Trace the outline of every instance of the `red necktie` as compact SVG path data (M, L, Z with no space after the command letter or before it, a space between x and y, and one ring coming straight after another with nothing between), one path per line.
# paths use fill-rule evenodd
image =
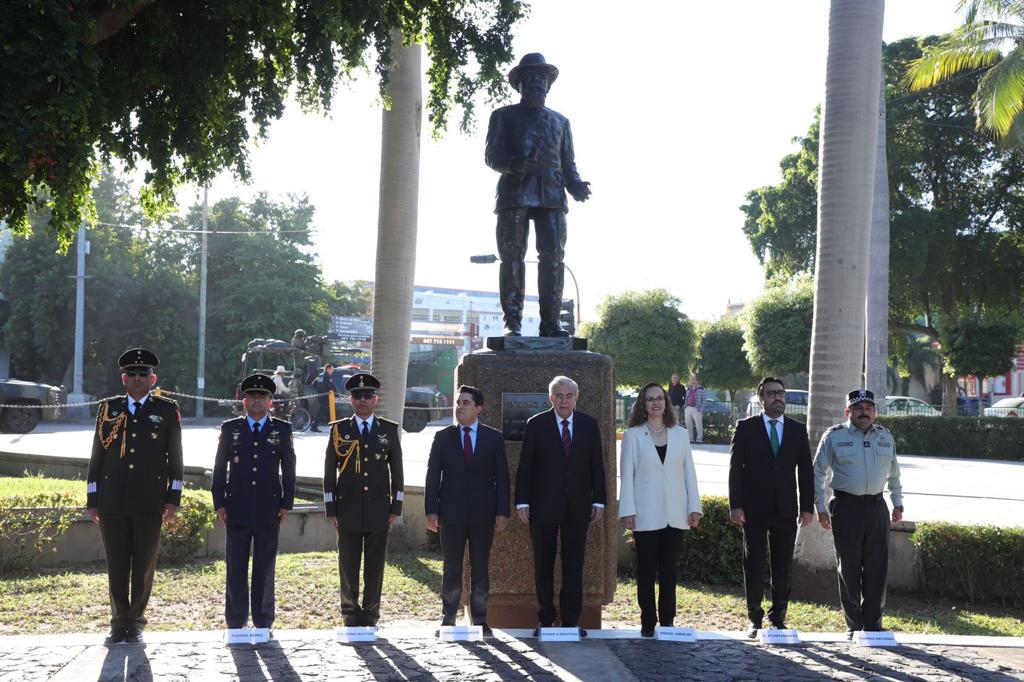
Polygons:
M569 424L568 420L564 419L562 421L562 429L561 434L564 452L566 457L569 457L571 453L571 438L569 430Z
M463 443L464 454L466 459L467 464L471 464L472 460L473 452L472 444L470 436L471 427L463 427L464 432Z

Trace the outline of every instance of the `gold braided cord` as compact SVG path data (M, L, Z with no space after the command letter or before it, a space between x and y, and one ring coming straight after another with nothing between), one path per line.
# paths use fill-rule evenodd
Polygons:
M99 438L104 449L108 449L116 437L119 430L123 428L126 430L127 416L127 412L121 412L117 417L109 417L109 403L106 402L101 405L99 413L97 426ZM120 453L120 457L123 459L125 455L126 438L122 438ZM104 426L110 424L110 429L106 436L104 434Z
M343 445L346 443L340 433L340 428L334 427L332 430L332 436L333 444L339 463L339 476L344 473L352 456L355 455L355 472L360 474L361 470L359 453L360 449L360 444L358 440L353 440L349 441L343 452Z

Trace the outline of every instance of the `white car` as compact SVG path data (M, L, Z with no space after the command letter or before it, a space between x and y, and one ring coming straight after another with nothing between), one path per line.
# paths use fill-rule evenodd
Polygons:
M1012 398L1003 398L996 402L990 407L984 408L983 414L987 417L1024 417L1024 397Z
M917 398L906 396L885 396L887 415L894 416L923 416L936 417L941 415L941 411L930 405L924 401Z

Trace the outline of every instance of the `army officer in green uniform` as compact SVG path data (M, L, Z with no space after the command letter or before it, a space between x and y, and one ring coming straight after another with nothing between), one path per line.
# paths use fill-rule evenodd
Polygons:
M814 461L815 500L820 526L832 530L838 562L840 598L847 626L847 636L851 638L854 631L881 631L886 588L890 513L882 496L883 488L887 487L892 501L891 522L896 523L903 518L902 492L893 436L889 430L874 423L876 415L874 394L866 390L853 390L847 397L846 422L832 427L822 436ZM833 497L826 504L825 485L830 474Z
M389 527L401 513L403 498L403 474L399 424L373 415L381 382L369 373L358 373L349 378L345 385L355 415L332 423L326 452L323 487L326 514L338 531L341 608L345 626L375 626L380 616L380 601ZM365 552L365 569L362 604L359 600L359 566Z
M118 358L126 395L103 400L99 406L87 480L87 507L90 518L99 525L106 557L112 617L107 644L142 642L146 620L144 613L152 588L162 522L173 517L180 505L183 469L180 417L175 401L149 393L157 378L154 369L160 364L157 355L145 349L133 347Z

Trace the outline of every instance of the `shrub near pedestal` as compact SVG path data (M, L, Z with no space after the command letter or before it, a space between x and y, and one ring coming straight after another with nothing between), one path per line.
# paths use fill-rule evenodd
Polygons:
M203 544L203 536L206 530L211 528L216 517L209 492L198 490L184 490L182 496L182 504L174 518L162 525L161 532L161 540L158 557L160 562L173 563L185 562L194 557Z

